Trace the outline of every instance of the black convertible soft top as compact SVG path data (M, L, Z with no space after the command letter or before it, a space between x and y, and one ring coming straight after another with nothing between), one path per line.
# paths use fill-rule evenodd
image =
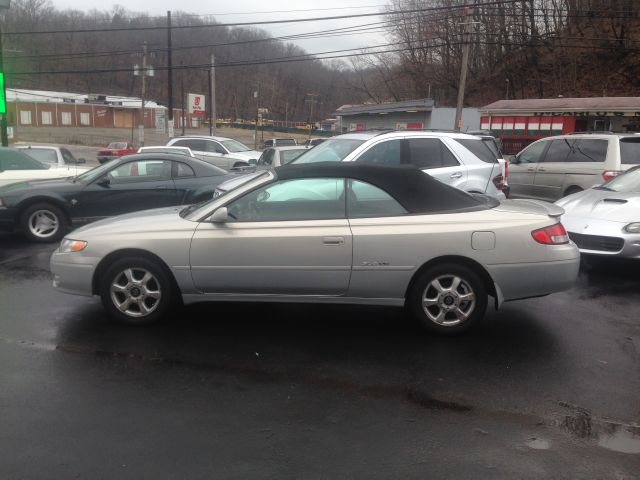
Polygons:
M416 214L449 212L454 211L470 211L490 209L493 205L484 198L476 197L461 190L443 183L430 176L414 165L385 166L350 162L321 162L305 164L291 164L274 169L279 180L306 178L348 178L362 181L376 186L384 190L397 200L408 212Z

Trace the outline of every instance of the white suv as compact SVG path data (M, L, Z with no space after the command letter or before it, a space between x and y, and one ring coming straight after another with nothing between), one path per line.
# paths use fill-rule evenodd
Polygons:
M250 149L242 143L230 138L209 136L186 136L171 139L166 146L185 147L189 148L193 152L194 156L214 165L227 170L252 164L256 164L261 152Z
M293 163L308 163L332 161L351 161L389 165L404 164L413 164L419 167L426 173L445 183L471 193L483 193L503 200L505 196L502 191L505 185L505 164L492 138L488 137L438 131L368 131L340 135L329 139L298 157Z

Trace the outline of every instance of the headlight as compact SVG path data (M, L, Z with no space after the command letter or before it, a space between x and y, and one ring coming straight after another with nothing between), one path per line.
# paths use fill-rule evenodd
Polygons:
M78 252L84 250L89 243L85 241L64 238L60 245L59 252L62 253L67 253Z
M636 222L628 224L624 227L623 231L627 233L634 233L632 234L640 233L640 222Z

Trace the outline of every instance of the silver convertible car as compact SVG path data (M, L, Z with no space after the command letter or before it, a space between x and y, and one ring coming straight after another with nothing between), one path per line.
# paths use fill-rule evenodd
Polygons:
M162 208L103 220L69 233L51 259L55 287L67 293L101 296L104 307L115 319L134 324L150 323L166 315L174 306L202 301L319 302L406 306L424 326L442 333L459 333L482 319L491 296L497 308L503 301L542 296L571 287L577 276L580 254L557 219L564 211L551 203L521 200L499 202L482 194L474 196L439 182L413 166L382 166L339 162L286 166L266 171L241 186L211 201L182 208Z
M555 202L565 210L562 220L566 226L570 237L583 253L597 255L640 258L640 167L635 167L599 186L567 196Z

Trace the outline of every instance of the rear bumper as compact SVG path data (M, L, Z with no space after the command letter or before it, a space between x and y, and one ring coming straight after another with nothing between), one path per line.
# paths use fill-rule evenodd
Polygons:
M577 278L580 264L580 258L576 248L576 254L574 258L548 262L492 265L487 267L490 274L502 294L504 301L515 300L542 296L569 289L573 286Z

